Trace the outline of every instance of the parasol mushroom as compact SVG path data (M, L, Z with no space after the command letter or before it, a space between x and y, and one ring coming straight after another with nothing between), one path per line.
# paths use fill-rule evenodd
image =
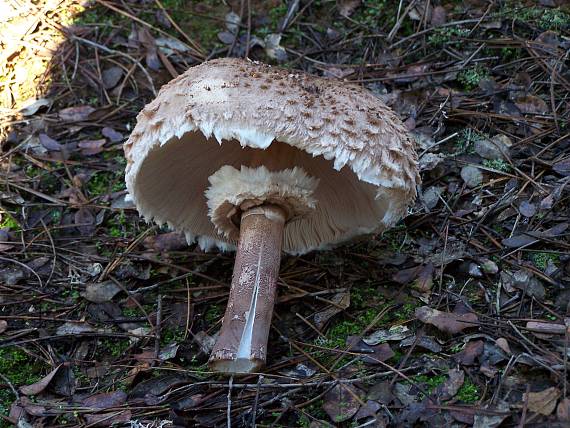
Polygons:
M157 98L145 107L137 118L137 124L125 146L127 188L139 211L147 219L185 232L188 243L197 242L204 249L237 250L229 298L220 333L208 363L213 370L230 373L246 373L259 370L265 364L269 331L275 296L281 253L301 254L340 243L360 235L381 231L391 226L403 216L416 195L416 185L419 181L413 144L404 126L392 111L371 93L357 86L238 59L222 59L207 62L192 68L163 87Z

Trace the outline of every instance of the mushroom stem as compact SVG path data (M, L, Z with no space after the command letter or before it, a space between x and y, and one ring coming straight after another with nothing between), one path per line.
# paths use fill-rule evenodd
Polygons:
M276 292L276 284L278 276L281 255L283 232L287 214L276 205L262 205L247 210L241 215L240 233L229 298L220 333L209 360L209 367L215 371L229 373L249 373L257 371L265 364L269 331Z

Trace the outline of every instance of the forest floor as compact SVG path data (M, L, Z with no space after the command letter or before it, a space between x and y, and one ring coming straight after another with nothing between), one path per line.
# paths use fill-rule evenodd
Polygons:
M312 427L568 427L570 423L568 376L570 345L570 9L564 0L519 1L257 0L97 0L87 4L72 0L0 0L0 427L130 426L135 427L205 426ZM396 111L416 139L423 184L408 216L390 231L337 249L283 258L266 368L263 373L230 379L209 371L206 362L226 304L234 254L209 252L186 246L182 235L145 223L125 196L123 144L141 109L164 83L206 58L240 56L363 85Z

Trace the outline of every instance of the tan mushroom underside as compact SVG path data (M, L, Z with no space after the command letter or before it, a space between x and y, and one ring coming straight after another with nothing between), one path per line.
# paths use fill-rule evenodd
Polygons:
M169 224L172 228L184 231L191 242L197 239L201 247L233 248L237 242L217 234L207 215L206 192L209 186L208 178L226 164L235 168L265 166L273 172L298 167L320 182L312 197L317 201L316 208L308 217L293 218L285 228L284 250L290 253L301 253L339 243L358 235L384 230L401 218L415 198L419 177L413 144L404 126L394 113L369 91L349 83L326 79L239 59L221 59L209 61L191 68L162 88L157 98L145 107L137 118L137 124L125 146L127 187L139 211L147 220Z
M221 146L215 139L207 139L200 133L192 132L150 151L140 168L136 186L146 190L137 197L139 206L144 206L156 220L164 219L180 230L193 231L188 237L191 241L197 235L202 248L216 244L222 248L225 242L235 247L237 241L220 236L209 218L207 200L203 190L209 187L208 178L223 166L228 165L238 169L242 166L255 167L264 165L271 171L280 171L300 166L309 176L318 178L319 182L312 196L317 202L315 210L288 222L285 227L283 243L284 252L301 253L323 246L322 242L332 244L344 241L352 237L377 230L386 212L387 204L384 199L375 199L377 187L360 181L347 166L336 172L331 162L321 157L314 157L285 143L274 142L266 149L243 148L236 141L224 141ZM210 241L205 237L214 237Z

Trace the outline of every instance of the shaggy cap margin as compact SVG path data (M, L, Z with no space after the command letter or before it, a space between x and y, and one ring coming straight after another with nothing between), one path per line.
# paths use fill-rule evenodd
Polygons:
M372 184L377 188L376 197L387 201L388 207L383 216L364 230L347 231L335 238L331 244L339 243L360 234L381 231L391 226L402 217L416 196L416 185L420 182L413 143L404 126L394 113L369 91L354 85L281 69L241 59L221 59L206 62L192 68L162 87L157 98L146 106L137 117L137 124L124 148L127 161L126 174L127 188L139 211L148 221L152 220L185 231L190 241L197 238L203 248L213 243L222 249L230 248L234 243L215 233L211 236L195 236L194 232L157 213L151 202L145 199L144 189L137 186L137 177L145 159L150 152L190 132L201 132L206 138L215 137L221 144L223 140L237 140L244 147L265 149L278 140L314 156L322 156L333 163L335 169L339 170L347 165L361 181ZM301 253L327 245L328 241L306 248L284 248L288 252Z

